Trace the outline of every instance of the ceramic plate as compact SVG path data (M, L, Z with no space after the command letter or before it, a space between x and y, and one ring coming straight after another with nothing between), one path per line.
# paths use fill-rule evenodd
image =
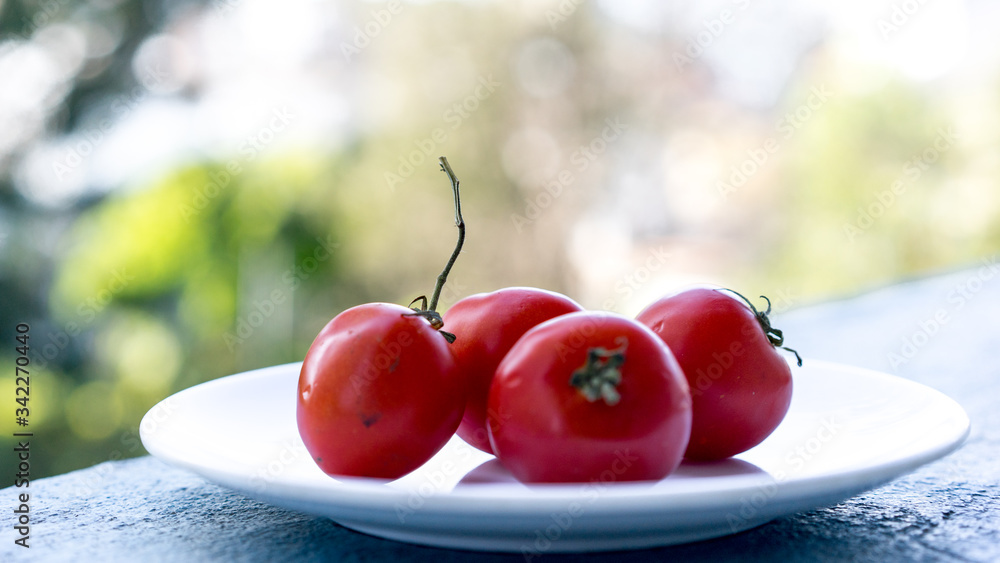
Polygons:
M356 478L332 478L320 472L303 446L296 429L295 398L300 364L287 364L226 377L189 388L162 401L147 413L140 426L143 444L152 455L249 496L282 507L331 518L342 525L372 535L414 543L451 548L520 552L525 554L630 549L689 542L735 533L786 515L830 505L894 479L957 448L969 433L969 418L957 403L933 389L887 374L807 359L803 367L793 367L794 391L790 411L778 429L760 445L732 459L711 463L686 463L661 482L619 483L610 467L600 480L582 485L526 486L515 481L494 458L455 438L420 469L396 481Z

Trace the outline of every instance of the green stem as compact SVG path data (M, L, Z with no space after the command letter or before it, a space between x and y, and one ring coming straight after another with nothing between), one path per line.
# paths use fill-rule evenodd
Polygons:
M617 386L621 383L622 377L621 368L625 361L625 350L628 343L624 337L620 337L618 341L619 347L613 351L600 347L588 349L586 364L572 373L569 383L574 387L591 403L602 399L609 406L614 406L620 401L621 397L617 390Z
M784 337L782 331L771 326L769 315L771 311L771 301L764 295L759 296L767 302L767 309L763 312L758 310L745 296L731 289L724 289L727 291L739 297L747 304L754 315L765 334L768 340L773 346L781 348L794 354L798 366L802 367L802 359L797 351L784 345Z

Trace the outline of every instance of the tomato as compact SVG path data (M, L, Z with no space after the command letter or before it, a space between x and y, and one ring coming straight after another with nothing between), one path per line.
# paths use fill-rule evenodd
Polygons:
M520 482L564 482L657 480L663 478L679 465L687 443L691 424L691 400L686 379L669 349L645 325L612 313L578 312L560 316L539 324L523 335L506 355L495 373L488 397L490 442L500 461Z
M330 321L315 339L303 362L298 385L297 408L298 428L306 448L323 471L331 475L361 476L394 479L406 474L423 464L445 444L456 430L465 407L465 388L446 339L426 318L405 307L384 303L371 303L347 309Z
M685 457L695 460L712 460L726 458L747 450L763 441L781 422L788 410L792 395L792 378L789 364L775 348L783 343L781 332L771 327L767 314L771 311L758 312L742 295L738 298L722 289L696 288L663 298L650 305L637 316L637 320L650 327L671 349L685 374L691 389L693 404L693 426Z
M488 453L494 453L490 445L486 429L487 417L487 399L494 372L507 352L526 331L543 321L568 313L582 310L581 306L566 296L553 292L534 288L513 287L466 297L454 304L444 315L444 324L457 337L451 348L462 375L467 380L467 401L463 418L457 433L468 443Z

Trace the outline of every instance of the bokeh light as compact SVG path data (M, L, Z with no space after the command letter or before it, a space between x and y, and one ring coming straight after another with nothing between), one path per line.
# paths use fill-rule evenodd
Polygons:
M587 307L633 314L651 300L685 285L711 282L770 297L779 311L990 258L1000 247L1000 35L1000 8L988 2L720 0L711 2L426 0L399 3L339 0L171 2L128 0L38 2L11 0L0 3L0 332L11 339L17 322L30 322L38 391L32 417L49 444L36 460L39 476L141 452L134 439L141 414L172 392L231 373L301 359L318 330L341 310L366 301L407 302L429 291L454 242L450 189L434 161L446 154L461 180L468 238L441 300L445 307L467 295L513 285L533 285L567 293Z

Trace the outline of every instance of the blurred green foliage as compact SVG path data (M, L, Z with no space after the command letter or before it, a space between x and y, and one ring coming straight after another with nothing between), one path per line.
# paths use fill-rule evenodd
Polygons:
M339 293L341 261L336 249L342 236L334 207L314 203L335 188L337 164L296 154L253 163L236 172L222 164L191 165L173 172L151 185L106 200L82 213L65 235L48 302L54 330L34 331L33 422L46 444L35 461L55 472L106 459L111 451L123 456L141 453L134 445L138 420L150 407L173 391L222 375L255 366L299 360L311 338L288 329L320 303L323 311L337 310L353 304L353 296ZM61 360L69 347L83 349L69 373ZM10 436L9 419L3 418L4 435ZM295 305L286 312L274 300ZM58 435L58 447L49 440Z
M593 309L607 302L634 308L619 283L646 262L650 249L671 249L663 276L702 276L755 295L788 291L791 306L977 260L1000 249L1000 201L993 193L1000 171L995 161L983 162L1000 147L998 132L987 127L942 143L956 121L977 122L947 97L894 75L870 90L844 88L844 74L815 57L788 79L783 99L767 110L751 110L712 94L706 60L675 73L669 55L684 45L685 37L645 37L605 22L588 4L554 28L537 8L525 17L507 3L414 3L352 63L374 71L351 76L352 66L321 68L345 84L368 79L367 124L333 149L306 144L247 157L189 160L106 194L82 196L65 208L43 208L18 190L10 170L0 177L0 220L8 229L0 243L0 338L12 343L16 322L32 325L32 427L41 446L31 454L35 478L144 453L137 434L141 415L171 393L211 379L254 368L300 360L319 329L339 311L370 300L406 304L430 290L453 245L451 190L434 160L446 153L461 181L468 239L442 297L442 309L466 295L512 285L532 285L568 293ZM63 2L51 20L107 17L123 33L117 48L73 84L50 120L64 136L76 132L85 109L137 87L130 63L142 41L205 3L125 2ZM740 188L720 201L715 182L693 173L671 183L656 174L636 176L640 164L658 171L675 141L688 164L711 158L720 178L772 137L782 147ZM524 92L524 72L544 83L559 67L523 71L522 45L561 52L540 39L554 38L572 57L571 87L555 96ZM630 124L626 139L580 171L570 156L593 140L611 116ZM24 36L24 19L39 13L40 3L16 1L0 3L0 29L7 37ZM546 187L566 169L576 178L523 229L512 219L544 200ZM781 119L805 106L820 84L830 86L830 98L787 134ZM454 112L487 79L502 85L475 103L474 115ZM0 448L10 449L14 422L1 407ZM374 3L350 5L354 21L365 22ZM0 378L1 397L13 397L13 378ZM13 365L13 345L0 349L0 365ZM611 245L580 250L577 239ZM12 475L7 456L0 471ZM340 56L335 44L324 56ZM642 291L660 291L652 281Z

